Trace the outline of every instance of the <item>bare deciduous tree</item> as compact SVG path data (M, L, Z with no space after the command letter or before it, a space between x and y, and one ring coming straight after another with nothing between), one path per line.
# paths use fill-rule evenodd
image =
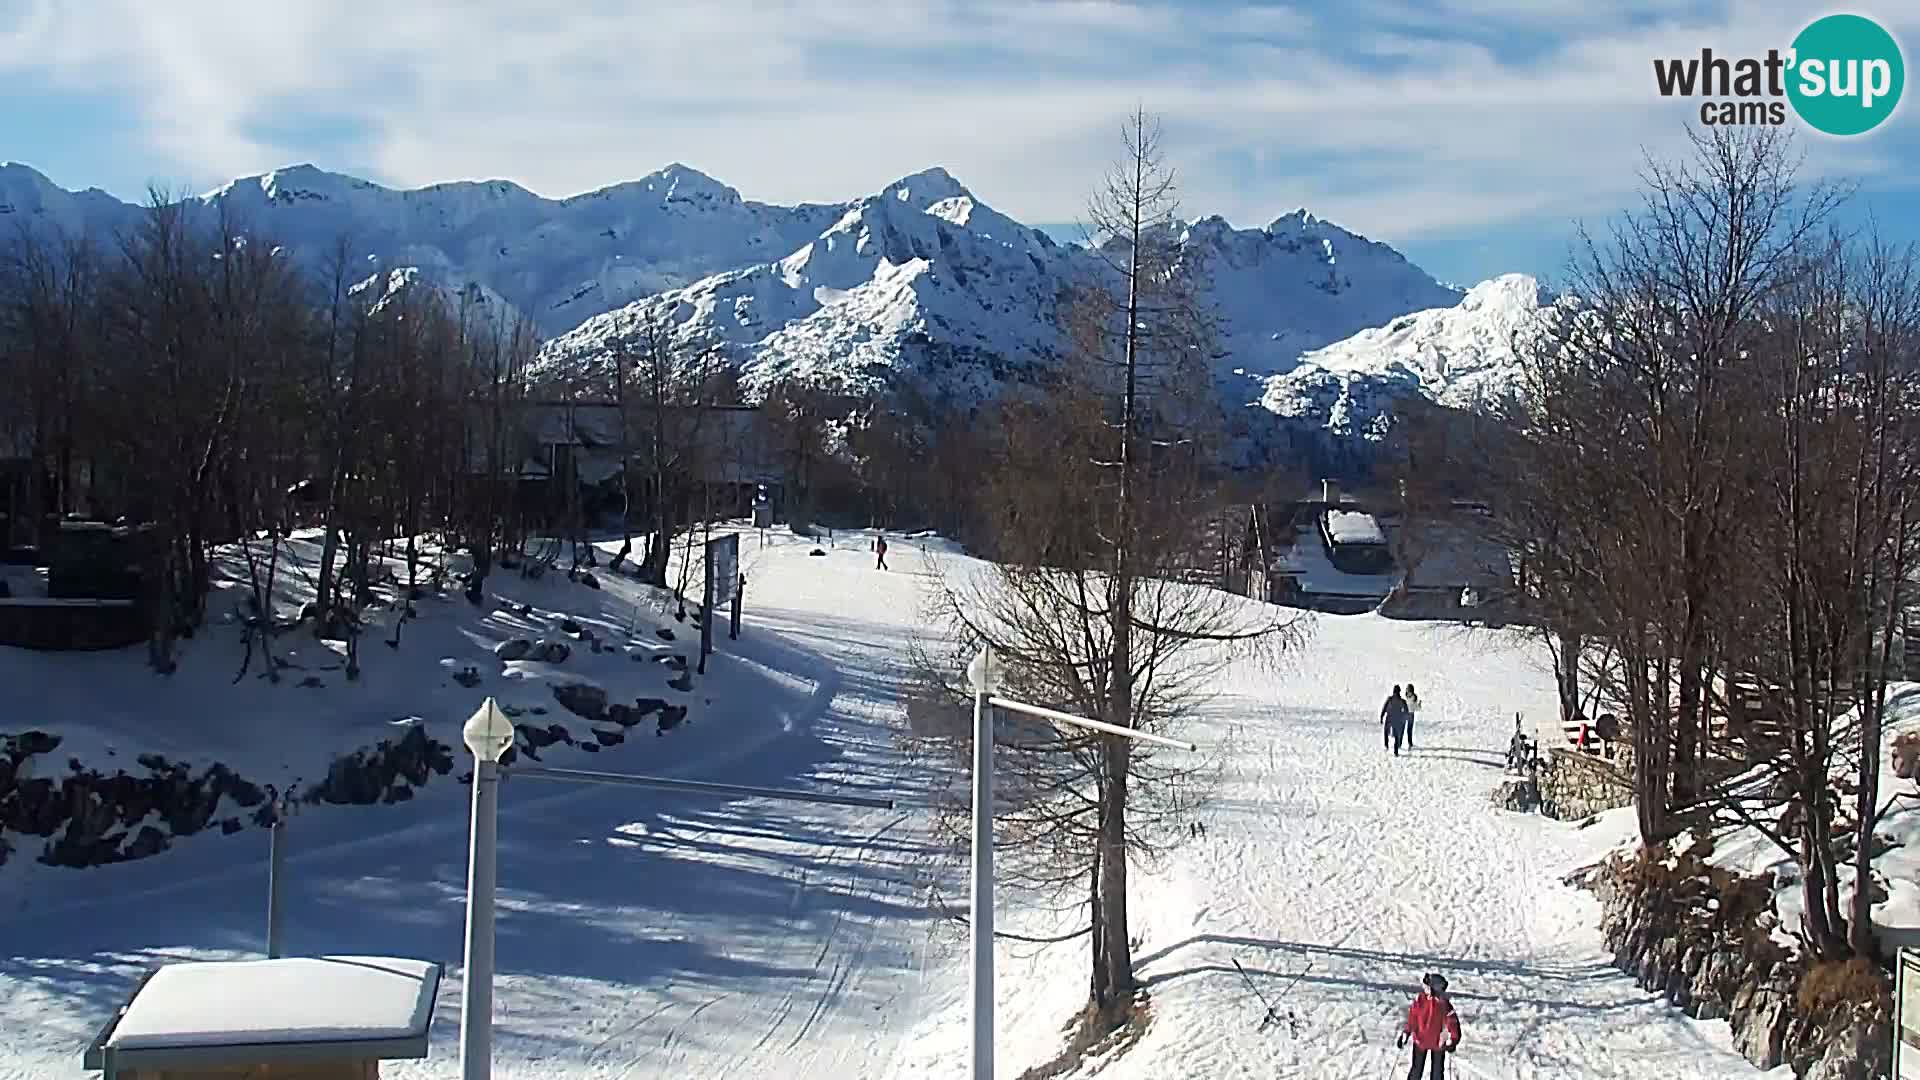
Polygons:
M723 393L724 356L716 343L677 329L661 311L643 311L631 333L615 341L611 350L609 381L614 393L624 451L622 480L626 536L615 562L623 561L631 552L632 466L637 462L644 477L650 523L647 545L638 567L642 580L667 585L673 543L683 522L693 514L694 480L722 455L717 440L723 433L711 416Z
M1843 191L1796 182L1797 161L1783 132L1718 130L1697 135L1691 160L1648 167L1642 206L1617 226L1607 247L1587 240L1571 290L1582 302L1519 351L1527 385L1505 428L1489 428L1472 455L1494 482L1493 532L1522 555L1511 603L1555 643L1564 709L1585 713L1582 694L1620 712L1629 730L1641 840L1657 845L1720 814L1763 833L1801 866L1807 951L1822 961L1873 952L1870 873L1881 806L1877 783L1893 645L1909 602L1917 531L1911 498L1920 465L1920 293L1912 255L1824 231ZM1855 893L1842 897L1843 867L1851 859ZM1749 703L1771 722L1747 723Z
M1182 580L1214 552L1207 526L1218 484L1208 435L1219 428L1211 374L1215 328L1200 299L1199 276L1175 229L1172 173L1162 161L1157 125L1137 112L1125 127L1125 155L1093 200L1090 219L1107 271L1064 300L1075 348L1066 372L1032 403L1007 403L996 417L992 458L979 500L997 563L943 582L930 617L959 643L953 653L922 643L924 694L916 704L916 748L969 754L948 683L974 648L993 647L1015 696L1131 728L1160 731L1190 718L1222 664L1247 651L1279 649L1291 641L1297 624L1276 609ZM1011 879L1047 894L1076 897L1089 914L1091 1023L1103 1028L1122 1021L1135 993L1127 901L1128 863L1177 841L1176 823L1204 796L1214 761L1205 755L1184 761L1136 746L1124 738L1045 724L1021 726L997 750L1006 798L994 808Z
M1752 507L1740 498L1748 463L1742 414L1763 307L1796 271L1803 246L1835 204L1833 190L1796 188L1786 136L1772 129L1741 131L1695 135L1694 157L1683 163L1647 165L1641 207L1617 222L1606 245L1585 239L1569 288L1583 303L1577 315L1558 314L1544 332L1517 346L1528 385L1512 432L1482 458L1493 477L1504 538L1523 553L1526 577L1515 599L1558 637L1564 709L1579 702L1573 657L1604 641L1612 663L1593 675L1607 682L1631 729L1642 834L1651 843L1675 834L1681 814L1707 799L1704 755L1721 611L1739 587L1733 549Z

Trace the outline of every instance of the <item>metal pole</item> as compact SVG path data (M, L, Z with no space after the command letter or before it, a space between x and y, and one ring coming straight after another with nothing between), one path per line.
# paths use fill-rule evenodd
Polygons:
M494 901L496 869L496 822L499 781L498 762L477 756L473 782L466 948L461 1013L461 1038L462 1080L490 1080L490 1048L494 954Z
M282 958L284 937L283 900L283 888L285 873L285 839L287 808L283 799L277 796L273 805L274 819L270 831L269 895L267 918L267 955L269 959Z
M993 801L993 722L989 687L977 687L974 704L972 873L971 894L971 979L973 995L972 1080L992 1080L994 1069L995 1000L994 988L994 939Z
M1009 699L994 696L988 700L991 705L1044 718L1074 726L1122 736L1140 742L1144 742L1192 751L1198 749L1195 743L1144 732L1138 729L1125 727L1074 715Z

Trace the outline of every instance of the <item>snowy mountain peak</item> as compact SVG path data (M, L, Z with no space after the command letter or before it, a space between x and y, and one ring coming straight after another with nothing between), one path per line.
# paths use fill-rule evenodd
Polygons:
M9 161L0 161L0 192L16 188L42 190L59 190L50 179L31 166L24 163Z
M1519 381L1516 348L1536 332L1561 301L1529 275L1507 274L1475 285L1457 304L1408 313L1335 343L1303 353L1294 369L1267 378L1261 404L1282 417L1328 417L1331 429L1360 434L1384 432L1399 399L1422 396L1454 408L1475 409L1512 396Z
M1465 310L1503 309L1512 310L1527 310L1552 305L1558 298L1557 294L1541 285L1534 276L1511 272L1485 281L1470 288L1459 306Z
M323 170L308 162L277 169L253 179L270 203L289 204L305 201L314 202L339 199L353 192L381 192L386 190L371 182Z
M0 217L37 212L50 203L57 203L72 197L60 189L41 173L27 165L11 162L0 162Z
M1332 224L1311 213L1306 208L1302 207L1276 218L1267 226L1266 232L1275 233L1309 231L1319 226Z
M95 187L76 192L62 188L34 167L22 162L0 162L0 246L13 241L21 230L42 234L49 227L72 233L101 233L124 225L136 209Z
M1187 223L1181 231L1183 242L1195 242L1217 244L1231 237L1239 231L1221 215L1209 215Z
M512 181L495 179L480 181L455 181L398 193L404 200L431 200L437 198L485 205L506 203L517 204L547 204L546 200ZM376 190L388 195L394 194L391 190L368 184L366 189Z
M1343 249L1355 252L1364 251L1374 257L1410 265L1401 253L1389 245L1361 235L1301 208L1275 219L1263 230L1266 235L1298 243L1305 242L1321 250L1329 262L1335 262Z
M940 202L957 199L972 199L972 193L943 167L935 166L899 179L888 185L881 192L882 197L909 204L918 209L924 210Z
M743 199L737 190L696 169L676 161L643 180L649 189L658 192L664 201L740 205Z

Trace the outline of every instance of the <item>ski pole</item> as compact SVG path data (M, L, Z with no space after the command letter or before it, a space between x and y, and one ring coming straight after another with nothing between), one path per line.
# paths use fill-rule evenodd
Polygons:
M1272 1023L1277 1023L1280 1019L1274 1008L1238 961L1237 956L1230 959L1266 1011L1259 1026L1263 1028Z

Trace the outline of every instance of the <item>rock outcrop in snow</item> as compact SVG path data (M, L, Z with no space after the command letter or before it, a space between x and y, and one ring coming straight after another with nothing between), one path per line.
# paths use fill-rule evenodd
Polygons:
M1577 873L1569 882L1591 889L1602 904L1602 930L1616 966L1676 1007L1701 1020L1724 1019L1732 1030L1734 1049L1760 1070L1779 1069L1814 1080L1887 1076L1892 1042L1890 999L1869 1003L1838 999L1808 986L1815 978L1809 961L1780 946L1780 918L1767 902L1775 884L1771 878L1710 873L1695 853L1684 853L1664 860L1641 859L1637 865L1621 855Z

